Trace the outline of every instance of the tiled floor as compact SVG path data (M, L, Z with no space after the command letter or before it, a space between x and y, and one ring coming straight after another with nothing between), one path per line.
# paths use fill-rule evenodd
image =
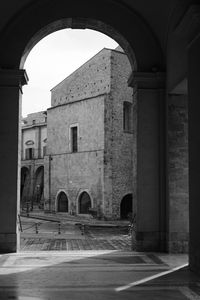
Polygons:
M74 251L22 252L17 254L3 255L0 256L0 299L37 300L64 300L68 299L73 300L85 299L104 300L111 299L120 300L127 299L136 300L140 299L151 300L174 300L199 299L200 282L199 278L189 272L187 268L180 268L187 263L187 256L183 255L149 254L142 253L107 250L102 250L96 251L92 251Z

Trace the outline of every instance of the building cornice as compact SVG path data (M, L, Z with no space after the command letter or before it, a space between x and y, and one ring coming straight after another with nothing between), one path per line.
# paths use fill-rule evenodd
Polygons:
M25 70L20 70L4 69L0 69L0 86L7 87L15 87L19 86L20 88L28 82L28 78L27 74Z
M128 85L132 87L137 86L138 89L163 89L165 88L166 76L164 72L133 72L130 77L128 81Z

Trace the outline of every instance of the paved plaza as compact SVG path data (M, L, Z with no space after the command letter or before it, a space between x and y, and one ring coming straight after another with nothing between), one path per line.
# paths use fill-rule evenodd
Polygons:
M116 224L95 223L87 220L83 220L79 219L78 222L67 218L60 220L48 219L50 220L22 217L21 220L22 229L21 236L21 251L39 251L58 250L62 251L79 250L116 250L131 251L131 237L128 231L128 226L126 225L116 226Z
M37 300L52 300L81 299L94 300L111 299L120 300L124 299L138 300L142 299L151 300L195 300L199 299L200 283L199 279L187 269L187 255L170 255L164 254L128 252L113 250L91 250L89 251L68 251L20 252L16 254L6 254L0 256L0 299Z
M20 253L0 255L0 299L37 300L80 300L103 300L130 300L200 300L200 278L188 270L188 257L184 254L144 253L131 250L131 238L127 229L128 223L106 223L91 219L51 216L21 217L22 232L21 237L21 248Z

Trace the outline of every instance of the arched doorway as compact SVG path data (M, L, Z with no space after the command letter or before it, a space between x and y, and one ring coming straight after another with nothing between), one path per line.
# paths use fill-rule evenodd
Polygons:
M23 206L29 199L30 180L30 172L28 168L26 167L22 167L21 170L21 179L20 196L20 202L22 208Z
M64 192L60 192L57 198L57 211L60 212L68 212L68 199L65 193Z
M44 180L44 168L45 167L41 166L36 170L35 175L34 187L33 198L33 202L37 207L42 208L43 208L43 198Z
M87 192L83 192L83 194L82 192L79 198L79 213L82 214L88 214L89 212L90 207L91 209L91 199L88 193Z
M127 219L130 213L132 213L132 194L129 194L125 195L121 201L120 208L120 218L123 219Z

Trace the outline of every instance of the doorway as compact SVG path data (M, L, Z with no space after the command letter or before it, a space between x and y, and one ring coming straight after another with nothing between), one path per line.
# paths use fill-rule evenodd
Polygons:
M133 199L132 194L129 194L125 195L121 201L120 208L120 215L121 219L128 219L129 215L132 214L132 205L133 207L132 203Z
M57 211L60 212L68 212L68 199L65 193L64 192L60 192L57 198Z

